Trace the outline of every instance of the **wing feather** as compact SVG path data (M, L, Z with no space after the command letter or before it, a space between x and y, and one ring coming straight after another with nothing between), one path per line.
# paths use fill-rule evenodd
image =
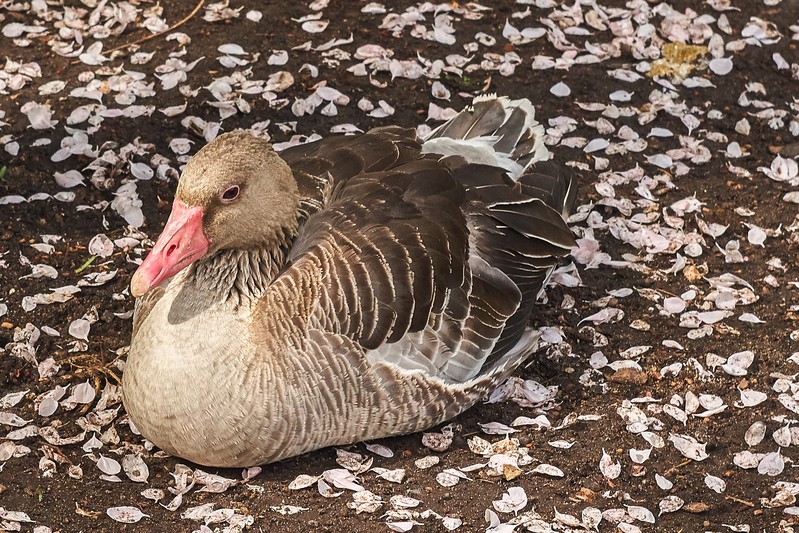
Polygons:
M541 163L511 180L504 168L466 161L462 156L424 154L412 131L394 127L377 129L358 137L337 137L288 149L280 154L290 164L299 183L305 215L289 253L284 273L273 283L292 283L307 289L312 302L298 319L355 341L372 364L392 364L406 371L422 369L444 381L459 383L515 365L502 358L530 352L519 347L532 313L532 305L556 262L567 253L574 242L561 214L570 209L574 194L571 179ZM450 123L437 137L455 135L467 138L494 132L506 152L528 141L530 112L520 106L508 114L499 102L482 102L476 113Z

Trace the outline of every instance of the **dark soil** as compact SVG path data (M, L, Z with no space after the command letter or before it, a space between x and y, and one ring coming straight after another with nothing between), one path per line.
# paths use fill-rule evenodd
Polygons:
M724 524L749 524L753 531L776 531L798 520L760 501L774 496L773 481L795 481L796 446L782 449L787 469L775 479L733 465L732 455L747 448L743 434L755 420L767 421L767 438L752 451L766 453L778 448L769 435L784 424L773 417L792 415L776 401L774 372L793 375L798 369L785 359L799 348L788 336L797 327L797 289L787 282L798 279L796 238L770 238L765 248L747 245L747 228L733 209L743 205L757 213L746 221L767 229L792 225L797 206L779 200L791 187L767 179L754 169L770 164L775 150L794 141L785 128L775 133L764 121L752 119L752 134L742 139L733 128L745 112L736 101L748 82L762 81L775 105L784 109L797 93L790 71L776 71L771 56L775 51L796 62L799 54L786 26L796 23L797 2L786 1L774 8L751 2L725 14L736 29L754 15L776 23L786 36L778 44L736 52L734 70L723 78L707 73L717 89L681 89L680 96L691 107L722 110L724 119L703 119L703 127L739 140L752 155L732 163L749 168L752 178L740 178L727 170L723 143L705 142L714 154L712 161L674 179L676 189L658 192L661 208L694 194L705 204L703 219L731 226L718 243L739 238L747 262L727 265L709 238L705 253L695 261L715 277L727 271L751 281L760 300L744 309L767 323L750 324L730 319L710 337L690 341L674 317L663 316L653 302L636 295L612 303L626 312L621 322L596 326L610 344L597 349L580 320L599 310L590 303L621 287L648 288L679 295L692 285L685 278L656 272L670 267L672 256L648 257L655 274L646 275L627 269L581 269L583 287L551 289L535 321L563 328L571 353L548 348L516 375L560 388L559 405L546 413L554 425L570 413L603 415L598 421L581 421L563 430L537 431L523 428L515 435L538 462L555 464L566 473L559 480L528 474L510 482L473 475L450 489L436 483L436 473L482 460L468 449L467 438L482 433L478 424L537 414L511 403L477 406L454 421L463 428L437 467L420 471L413 462L429 453L418 434L382 441L396 453L393 459L375 458L375 466L407 469L406 481L397 485L365 473L363 485L386 500L398 493L423 500L420 508L464 519L460 531L484 531L484 514L509 486L524 486L533 507L550 522L556 511L577 515L589 504L602 510L633 505L647 506L657 517L659 500L670 494L654 484L655 472L675 482L672 492L699 511L662 514L654 525L637 523L645 531L726 531ZM60 338L43 334L37 344L37 360L53 357L62 367L55 376L40 380L33 364L0 351L0 395L25 389L31 391L16 413L42 427L53 420L37 417L31 398L54 387L89 380L100 388L119 379L118 350L128 344L131 324L132 299L123 294L135 269L129 249L80 269L89 258L86 245L100 231L114 239L124 236L125 223L113 210L76 210L75 206L111 202L123 171L107 191L90 186L71 189L78 197L70 203L47 200L0 207L0 301L8 305L8 314L0 318L0 349L12 341L15 329L30 324L58 329ZM407 37L400 39L377 27L381 16L360 14L364 2L332 2L323 13L332 22L322 37L305 34L293 20L311 12L304 3L242 1L241 18L209 25L199 14L178 28L192 38L186 62L205 56L188 78L200 95L186 99L175 90L158 92L145 103L160 108L188 103L185 114L170 119L157 111L147 118L106 120L91 140L94 145L122 146L136 138L155 145L155 152L174 157L167 147L174 137L191 137L179 121L187 114L218 121L218 110L204 103L211 97L202 87L229 71L216 62L218 45L233 42L267 57L272 49L289 49L289 64L277 68L261 60L251 65L253 79L264 79L280 68L294 73L297 82L280 97L306 97L322 79L352 98L335 118L317 114L296 118L288 106L274 110L265 99L251 98L251 113L232 116L222 123L226 131L268 119L275 123L297 121L297 133L328 135L332 125L350 122L364 130L388 124L415 126L426 119L432 80L380 77L385 89L347 73L348 60L337 66L322 66L319 52L290 50L309 39L319 42L353 34L355 43L341 47L351 52L364 43L377 43L394 50L396 58L440 58L463 49ZM21 511L55 531L192 531L200 526L179 516L185 508L208 502L254 516L253 531L325 531L345 533L387 531L382 513L358 514L347 507L351 494L325 499L313 488L290 492L287 485L299 474L317 475L336 466L336 450L326 449L268 466L251 483L264 491L239 486L221 494L187 493L182 508L173 513L139 495L143 488L175 485L171 475L179 459L145 456L151 475L147 486L124 479L121 483L106 482L78 444L55 447L36 437L18 441L34 451L0 465L0 507ZM0 100L7 124L0 131L21 143L19 156L0 155L7 169L0 181L0 196L59 192L52 174L82 168L92 160L74 156L65 163L50 162L76 99L66 96L89 67L51 52L44 37L21 49L1 36L3 54L18 61L38 61L45 77ZM542 121L563 115L594 121L598 115L580 110L578 102L608 102L607 94L622 88L636 92L629 106L646 106L655 84L648 78L628 87L607 76L609 69L629 67L636 62L630 55L567 70L531 70L530 59L539 54L558 55L545 38L514 48L524 61L510 77L479 71L462 78L448 75L444 81L454 94L451 103L437 102L460 110L481 89L532 100ZM637 470L627 451L648 447L615 412L624 400L647 396L664 400L689 392L721 395L729 409L708 419L692 418L686 428L664 414L657 415L666 427L659 434L687 433L708 444L709 458L701 463L687 460L669 443ZM579 382L591 354L600 349L613 361L621 351L640 344L654 347L640 358L647 382L608 381L598 375L590 386ZM676 378L659 376L661 367L693 357L704 364L707 352L726 356L741 350L753 350L757 356L748 376L735 378L717 370L713 380L701 383L687 366ZM154 179L137 183L146 222L141 230L154 240L167 218L176 183ZM22 311L21 298L78 282L85 273L119 269L115 279L99 287L85 287L68 302ZM505 0L493 3L482 20L457 22L459 42L482 30L498 37L494 52L515 50L501 35L505 20L524 7ZM35 88L52 78L73 81L63 93L46 98L59 122L56 130L34 131L18 108L27 101L44 101ZM72 353L68 325L95 306L100 318L92 327L87 350ZM54 452L83 468L83 479L70 479L63 463L51 477L42 477L39 458ZM162 37L143 42L141 50L156 54L143 71L161 63L181 46ZM150 517L130 526L111 521L104 511L116 505L135 505ZM362 97L389 102L397 111L390 119L370 119L354 105ZM738 387L766 391L770 399L754 408L734 408ZM618 260L624 254L645 255L602 232L596 232L603 250ZM164 18L173 24L194 9L194 1L163 2ZM31 271L18 259L55 266L59 279L20 279ZM622 474L611 482L597 468L603 448L622 464ZM594 172L576 170L581 181L579 204L597 200ZM80 433L76 419L85 413L79 408L58 415L62 437ZM593 163L581 149L550 147L557 161ZM53 254L41 254L31 247L44 234L63 235ZM145 30L132 28L105 41L105 50L145 36ZM676 138L650 138L646 155L676 147ZM611 156L611 169L626 170L645 155ZM727 481L725 493L711 492L702 481L708 472ZM659 114L656 126L686 132L679 118ZM643 135L655 124L642 126L632 117L612 121L617 128L627 124ZM548 89L563 80L573 89L570 98L556 98ZM36 18L25 11L5 11L6 21L30 22ZM284 517L269 508L287 504L309 509ZM439 521L428 518L413 531L443 531ZM118 423L122 443L142 443L140 438ZM252 8L263 10L264 18L257 26L242 17ZM559 438L578 443L570 450L559 450L546 443ZM298 71L305 62L321 67L318 79ZM288 140L291 134L269 127L275 143ZM649 332L628 327L637 318L651 323ZM784 282L776 289L761 281L770 273ZM765 262L779 256L787 270L776 271ZM29 147L35 138L51 136L51 146ZM566 294L578 301L573 310L560 308ZM671 338L687 348L682 352L660 344ZM598 136L581 122L573 135ZM240 471L209 469L226 477L240 478ZM542 15L533 7L534 17L513 23L526 26ZM680 11L697 3L678 0L673 6ZM587 38L574 36L571 41L581 46ZM194 152L204 141L193 135ZM125 55L108 64L125 65ZM606 521L599 530L614 530Z

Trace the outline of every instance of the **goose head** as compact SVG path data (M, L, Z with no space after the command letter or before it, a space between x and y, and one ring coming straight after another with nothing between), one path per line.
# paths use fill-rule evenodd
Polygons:
M131 294L138 298L198 260L222 250L281 246L296 231L299 194L296 181L289 166L281 159L268 142L245 132L233 132L222 135L204 147L186 164L180 179L170 215L164 229L153 248L134 274L131 283Z

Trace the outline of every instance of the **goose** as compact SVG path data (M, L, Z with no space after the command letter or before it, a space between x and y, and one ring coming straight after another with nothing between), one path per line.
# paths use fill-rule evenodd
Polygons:
M536 350L537 331L531 326L537 300L557 264L575 244L565 220L575 199L575 179L552 163L531 101L490 95L477 97L470 106L420 140L413 129L385 126L356 136L337 136L276 151L267 141L244 131L227 132L204 146L184 166L166 226L130 281L130 294L136 298L131 342L123 378L124 406L133 424L146 439L168 453L207 467L244 467L274 462L320 448L418 432L451 419L485 397Z

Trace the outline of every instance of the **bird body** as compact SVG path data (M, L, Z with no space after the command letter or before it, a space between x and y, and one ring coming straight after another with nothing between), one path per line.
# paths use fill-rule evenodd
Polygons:
M536 333L529 325L534 303L553 268L574 243L564 220L575 198L572 179L544 160L543 132L528 101L482 96L470 107L420 141L413 131L390 126L352 137L335 137L275 152L268 143L242 131L226 134L206 145L185 167L166 228L132 280L131 291L137 298L130 352L123 378L124 404L133 422L145 437L167 452L204 465L232 467L269 463L319 448L420 431L452 418L482 398L535 350Z

